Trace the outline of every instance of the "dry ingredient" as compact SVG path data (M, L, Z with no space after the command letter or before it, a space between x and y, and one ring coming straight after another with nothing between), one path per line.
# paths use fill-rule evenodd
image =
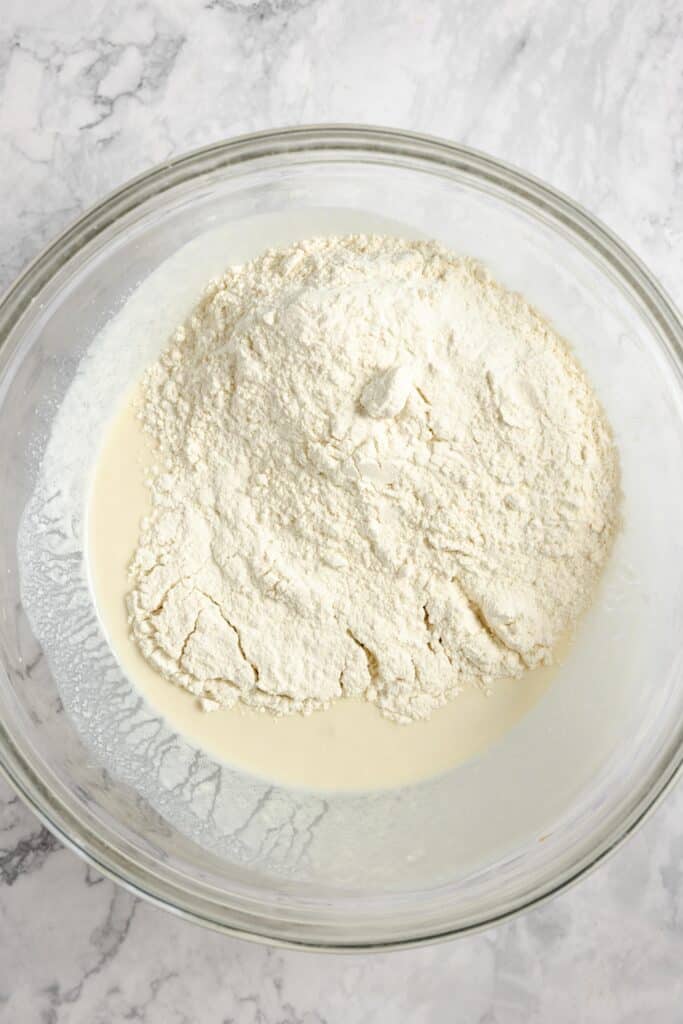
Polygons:
M584 610L610 549L618 517L618 462L605 416L581 368L553 329L520 297L497 284L482 266L432 243L359 235L306 240L231 269L210 284L196 309L143 379L139 415L158 452L148 479L152 502L130 570L129 619L132 634L145 658L170 680L198 695L207 711L241 702L277 713L309 712L345 696L363 696L400 723L427 717L467 685L485 686L549 661L555 644Z

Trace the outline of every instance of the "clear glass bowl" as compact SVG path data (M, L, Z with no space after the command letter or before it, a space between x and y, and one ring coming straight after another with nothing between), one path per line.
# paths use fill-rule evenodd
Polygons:
M180 158L134 180L86 214L35 261L6 295L0 309L0 478L4 482L0 514L0 761L11 783L54 833L106 873L151 900L202 923L236 934L311 947L354 948L416 943L480 928L541 900L586 872L634 828L670 784L681 762L683 710L683 534L683 326L666 295L635 256L600 224L562 195L490 158L451 144L402 132L343 126L284 130L235 139ZM492 750L439 777L405 789L362 794L290 790L219 767L171 734L120 678L92 611L83 569L80 511L70 529L18 557L19 542L54 419L92 339L137 285L170 255L208 230L260 213L333 206L397 219L487 263L499 279L528 296L572 342L595 384L614 426L623 468L624 525L604 586L557 681L540 704ZM28 607L36 594L51 603L53 631ZM107 727L114 718L131 722L123 731ZM92 701L104 710L93 729Z

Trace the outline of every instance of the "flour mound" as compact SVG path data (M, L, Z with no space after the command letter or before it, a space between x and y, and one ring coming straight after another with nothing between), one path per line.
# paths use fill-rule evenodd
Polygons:
M484 686L549 661L555 644L585 607L608 555L617 519L619 467L608 424L584 374L558 335L522 298L501 288L480 265L434 244L375 236L310 239L233 268L209 286L194 313L143 378L140 417L159 454L149 477L152 503L130 570L129 622L143 656L169 679L197 695L208 710L241 702L279 713L314 711L344 696L362 696L399 723L427 717L467 685Z

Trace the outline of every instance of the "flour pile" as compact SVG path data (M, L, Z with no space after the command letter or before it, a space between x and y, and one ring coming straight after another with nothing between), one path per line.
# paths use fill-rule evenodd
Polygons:
M212 282L190 318L143 380L140 417L158 452L149 476L152 504L130 569L129 622L143 656L169 679L200 697L207 710L242 702L278 713L321 709L342 696L362 696L399 723L424 718L468 685L484 686L549 661L554 646L584 609L609 553L618 515L618 463L607 422L582 370L552 328L519 296L505 291L477 262L458 258L437 244L371 236L314 239L268 253Z

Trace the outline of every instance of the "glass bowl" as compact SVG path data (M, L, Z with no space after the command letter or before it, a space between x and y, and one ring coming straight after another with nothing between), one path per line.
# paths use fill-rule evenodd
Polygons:
M639 260L585 211L543 184L477 152L410 133L360 127L322 126L256 134L203 149L151 170L102 201L45 250L12 287L0 306L0 475L4 487L0 511L0 762L10 782L52 831L104 872L157 904L225 932L294 945L340 949L403 946L482 928L557 892L598 862L640 822L674 778L681 761L683 718L683 473L683 326L670 301ZM251 217L323 208L354 210L409 223L412 229L483 260L506 286L522 291L573 344L607 410L621 451L625 521L599 597L548 694L493 748L441 776L399 789L344 793L287 788L220 765L174 734L132 690L110 652L93 609L83 552L83 495L65 479L51 494L40 493L43 470L54 454L48 442L93 339L149 275L183 246L202 245L200 236ZM99 440L86 395L81 428L94 456ZM120 353L134 367L135 344L132 338Z

